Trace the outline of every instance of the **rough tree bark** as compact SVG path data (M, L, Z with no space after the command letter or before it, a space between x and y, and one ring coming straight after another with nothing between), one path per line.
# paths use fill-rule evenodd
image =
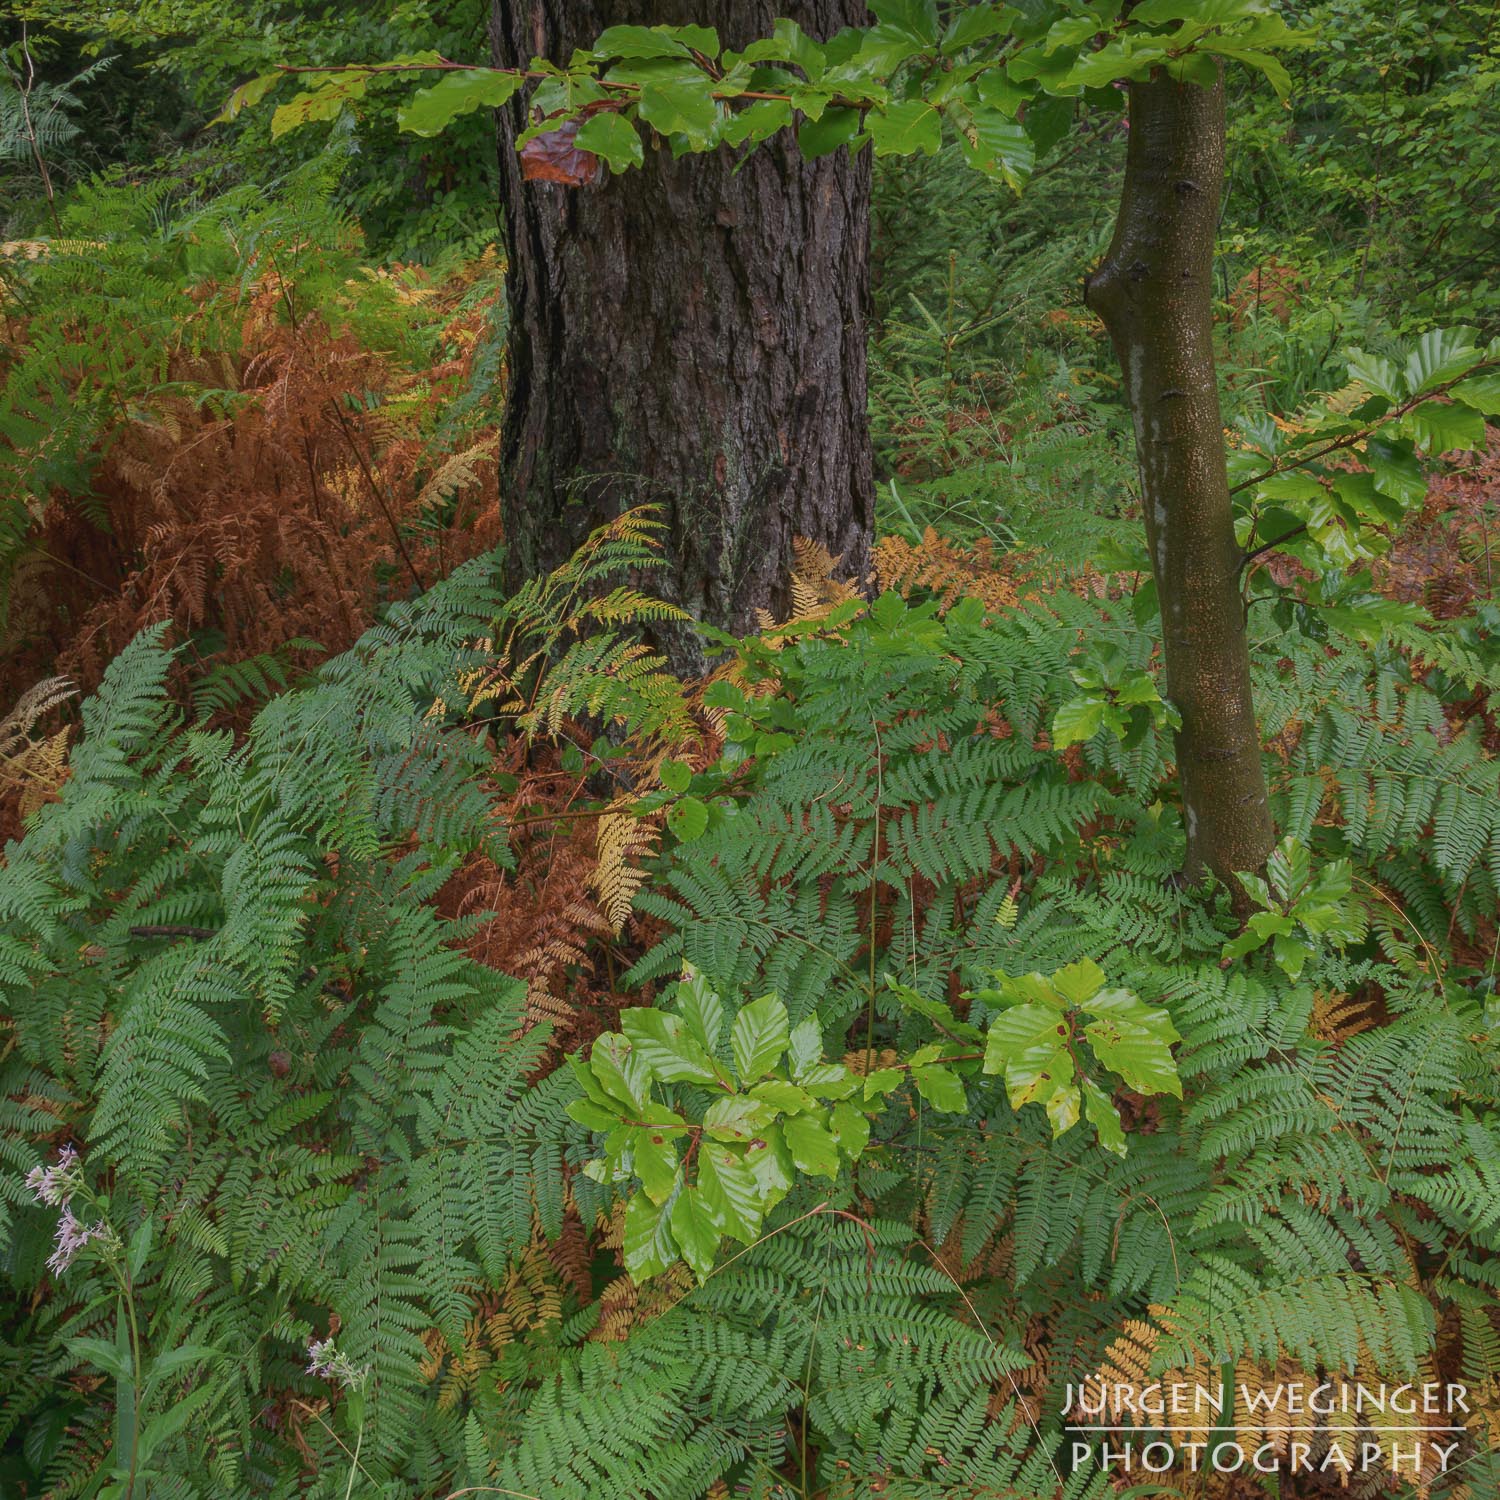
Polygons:
M1261 867L1274 842L1251 687L1244 609L1238 586L1242 555L1234 535L1213 345L1212 264L1224 170L1225 108L1222 79L1213 88L1177 83L1160 73L1129 88L1129 146L1122 199L1109 253L1086 285L1086 300L1106 324L1124 373L1126 394L1133 414L1147 535L1161 606L1167 694L1182 715L1177 751L1188 839L1186 873L1194 877L1206 867L1233 885L1233 872Z
M707 621L738 633L754 627L756 610L784 611L793 537L809 536L842 560L841 573L861 577L868 566L874 501L866 407L869 158L842 152L808 165L785 135L740 158L727 149L674 161L669 149L649 149L644 168L579 189L523 179L513 142L527 122L520 95L501 119L501 192L509 254L509 398L502 439L502 505L515 577L553 568L594 527L628 506L651 500L664 506L672 528L667 572L651 585ZM492 45L499 66L523 65L536 55L562 62L611 24L712 24L729 47L769 34L774 17L788 14L818 39L868 19L862 0L493 0ZM693 633L669 631L660 642L679 673L702 668L702 649Z

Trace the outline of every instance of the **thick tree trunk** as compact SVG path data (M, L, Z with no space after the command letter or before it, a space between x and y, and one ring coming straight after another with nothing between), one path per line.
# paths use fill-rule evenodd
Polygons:
M647 149L645 168L579 188L523 180L513 141L527 123L520 95L501 114L501 180L509 254L510 390L502 443L502 496L512 569L519 578L556 566L592 528L629 506L652 500L664 506L671 525L669 568L653 585L700 618L738 633L753 628L757 609L785 610L794 536L809 536L842 560L842 574L862 577L867 568L874 502L866 408L869 161L844 152L808 165L785 136L740 158L727 149L674 161L669 148ZM726 46L743 47L787 13L816 38L868 19L861 0L494 0L491 35L497 64L524 65L535 55L561 62L610 24L716 24ZM703 667L697 636L683 630L660 641L680 673Z
M1196 876L1205 866L1233 885L1233 872L1255 870L1265 861L1274 841L1252 695L1243 603L1238 586L1242 555L1234 536L1213 346L1212 263L1224 169L1225 109L1222 81L1212 88L1176 83L1162 73L1130 86L1129 140L1124 189L1112 243L1105 261L1087 283L1086 299L1106 324L1125 375L1125 389L1134 419L1147 536L1161 605L1168 696L1183 717L1176 747L1188 838L1187 874Z

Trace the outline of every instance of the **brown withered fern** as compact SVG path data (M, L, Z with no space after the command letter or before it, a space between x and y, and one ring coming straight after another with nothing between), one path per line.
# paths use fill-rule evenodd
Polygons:
M55 664L89 692L112 657L142 628L169 619L187 671L215 658L238 661L304 638L333 653L353 643L383 600L414 594L500 539L492 430L479 424L461 433L456 452L433 444L440 414L467 381L482 325L484 299L463 295L494 266L481 265L440 286L418 288L423 317L450 317L441 341L449 355L434 367L414 372L391 352L364 346L352 327L334 331L318 313L299 311L276 275L266 274L248 290L235 354L193 349L189 340L167 355L169 383L120 419L102 456L88 504L51 502L42 514L34 552L12 589L5 689Z

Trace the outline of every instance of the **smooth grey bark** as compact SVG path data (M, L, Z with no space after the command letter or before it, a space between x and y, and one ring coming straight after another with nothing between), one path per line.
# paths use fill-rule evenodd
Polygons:
M866 389L866 319L869 300L869 157L846 152L807 164L786 134L744 155L726 150L674 160L668 148L648 149L645 167L580 188L525 180L513 143L526 125L524 93L501 112L501 187L509 265L509 395L502 440L502 506L513 577L529 577L564 561L589 531L624 508L650 500L665 507L671 533L667 570L650 584L700 618L737 633L755 628L757 610L785 613L794 537L810 537L842 560L843 575L862 578L868 567L875 506ZM869 18L861 0L493 0L492 41L496 64L517 67L540 55L560 62L612 24L698 23L716 25L726 46L745 46L786 14L819 39ZM705 660L696 633L667 628L657 638L680 673L701 671Z
M1086 300L1105 322L1122 368L1135 430L1146 530L1161 607L1167 695L1183 717L1176 750L1188 838L1186 873L1194 878L1206 867L1235 888L1234 872L1258 870L1275 843L1252 695L1244 607L1238 586L1243 554L1235 540L1213 345L1212 267L1225 160L1225 107L1222 77L1213 88L1174 82L1160 69L1151 79L1129 85L1129 147L1122 198L1109 254L1086 285Z

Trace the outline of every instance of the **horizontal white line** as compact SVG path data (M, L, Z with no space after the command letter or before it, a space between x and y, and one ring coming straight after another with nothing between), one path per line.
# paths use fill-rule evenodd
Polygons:
M1372 1430L1383 1432L1425 1432L1429 1433L1468 1432L1469 1428L1461 1426L1401 1426L1397 1427L1366 1423L1361 1425ZM1069 1424L1068 1431L1091 1431L1117 1433L1152 1433L1170 1430L1143 1425L1114 1427ZM1246 1432L1265 1433L1319 1435L1331 1431L1325 1427L1264 1427L1253 1424L1246 1424ZM1219 1424L1206 1429L1210 1431L1232 1431L1236 1428Z

